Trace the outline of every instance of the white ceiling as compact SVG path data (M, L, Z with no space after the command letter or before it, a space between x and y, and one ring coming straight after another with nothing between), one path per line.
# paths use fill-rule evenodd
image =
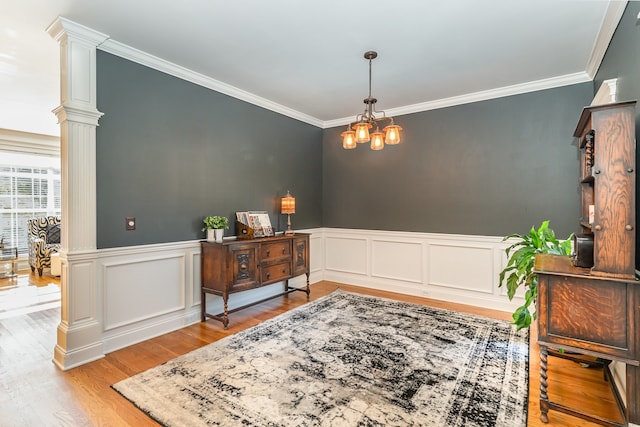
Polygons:
M261 104L324 128L344 123L364 109L362 101L368 94L368 65L362 54L369 49L380 53L373 63L373 96L378 99L378 109L394 115L521 92L592 80L627 1L595 0L313 0L185 0L170 2L151 0L0 0L0 128L55 135L59 132L52 109L59 105L59 45L45 32L58 15L109 36L109 41L133 48L192 71L227 89L232 95Z

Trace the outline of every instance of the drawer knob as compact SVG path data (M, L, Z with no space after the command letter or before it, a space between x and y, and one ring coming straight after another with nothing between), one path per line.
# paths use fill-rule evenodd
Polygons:
M628 173L633 173L634 171L635 170L631 167L630 166L627 170Z
M283 247L282 250L283 255L286 251L286 248Z
M628 232L629 231L633 230L634 227L631 225L629 224L625 226L625 228Z
M270 254L270 250L269 248L266 252L267 256L271 255Z
M270 276L270 272L267 272L266 277L269 278Z
M285 269L283 267L282 272L283 273L285 273Z
M601 171L598 169L594 169L594 173L596 174L600 174Z
M597 231L598 231L602 230L602 226L601 225L597 225L593 228Z

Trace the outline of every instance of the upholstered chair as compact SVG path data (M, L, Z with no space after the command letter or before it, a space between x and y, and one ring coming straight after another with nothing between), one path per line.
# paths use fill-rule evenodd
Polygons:
M36 218L29 220L27 225L29 242L29 262L32 273L37 269L39 276L43 275L43 268L51 268L51 254L59 252L60 246L60 236L61 216L45 216L47 217Z

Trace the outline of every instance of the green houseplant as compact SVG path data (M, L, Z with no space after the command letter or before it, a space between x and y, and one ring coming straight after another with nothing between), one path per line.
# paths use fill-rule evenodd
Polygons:
M207 231L207 240L210 241L222 242L224 230L229 228L228 223L228 218L220 216L206 216L203 220L204 226L201 231Z
M514 324L520 329L529 327L532 321L536 319L535 303L538 291L538 281L537 274L533 271L536 254L548 254L569 255L571 251L571 234L564 242L557 239L554 232L549 226L549 221L545 219L537 230L533 226L527 235L513 234L504 237L503 241L511 239L518 239L505 250L508 260L507 264L500 274L499 278L501 286L506 283L508 297L511 301L520 286L526 287L524 304L516 309L512 315Z

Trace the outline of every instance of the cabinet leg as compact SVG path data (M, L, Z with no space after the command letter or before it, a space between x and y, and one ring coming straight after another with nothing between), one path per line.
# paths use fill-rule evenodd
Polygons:
M549 419L548 417L549 405L549 401L547 391L548 386L547 379L547 369L548 351L547 347L541 346L540 349L540 411L541 413L540 418L543 423L548 423Z
M289 289L288 282L289 280L288 279L284 281L284 292L287 292ZM288 293L286 293L285 296L285 298L288 298Z
M640 425L640 367L631 365L626 365L626 383L627 391L626 389L627 403L627 421L635 425Z

